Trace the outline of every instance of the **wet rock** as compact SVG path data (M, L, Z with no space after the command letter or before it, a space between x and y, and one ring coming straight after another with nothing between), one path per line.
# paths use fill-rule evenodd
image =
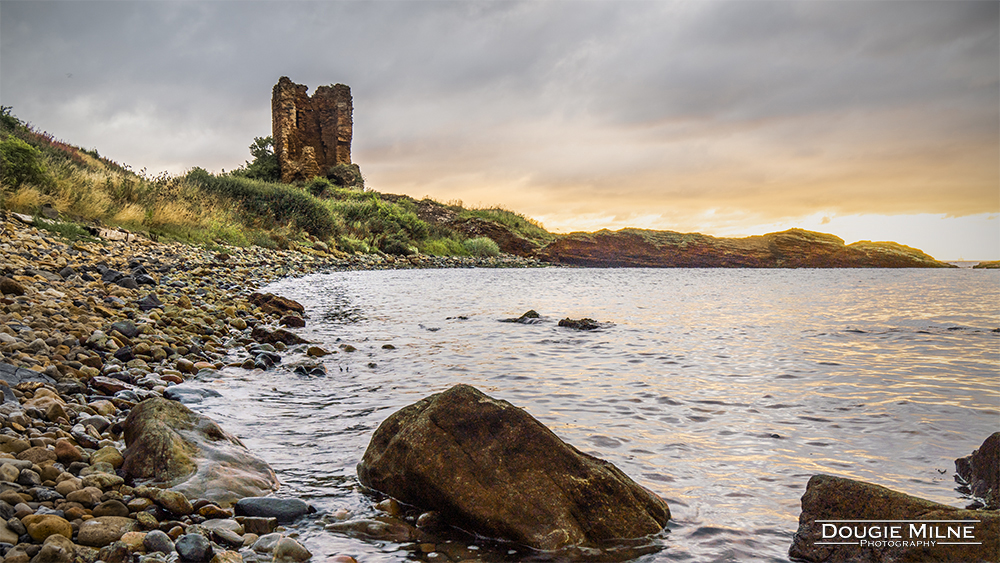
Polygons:
M304 546L294 539L290 537L282 537L277 542L273 551L273 556L275 561L282 561L301 562L310 559L312 555Z
M661 531L671 516L666 502L636 483L610 463L584 454L567 444L529 414L505 401L492 399L469 385L458 385L442 393L432 395L389 416L376 431L357 470L361 483L403 502L428 510L435 510L464 529L492 537L501 537L541 549L594 545L616 539L641 537Z
M257 326L251 331L251 338L260 343L274 344L280 342L286 345L304 344L308 344L308 341L289 331L284 329L278 329L270 331L263 327Z
M298 313L304 313L304 307L296 301L268 293L263 294L255 292L248 297L249 302L256 305L266 313L281 316L291 312Z
M540 315L534 310L530 310L519 316L521 317L513 318L501 319L500 322L527 324L534 324L540 321Z
M181 562L204 562L210 560L213 554L213 549L210 541L200 534L194 533L189 533L178 538L174 545L175 549L179 556Z
M827 475L815 475L809 479L806 491L801 500L802 511L799 518L799 525L789 552L790 557L805 561L830 563L864 561L887 563L910 561L934 562L955 561L999 561L1000 554L1000 513L989 511L973 511L960 509L904 494L873 484ZM838 545L829 545L830 529L824 540L824 525L831 526L827 521L846 520L869 520L875 523L896 520L934 521L967 519L981 521L974 524L974 534L981 545L936 545L932 547L901 541L889 546L861 545L856 541ZM904 526L901 534L908 534L908 528Z
M600 324L595 320L588 318L576 319L564 318L558 322L558 326L578 330L594 330L600 328Z
M975 498L982 499L985 508L993 510L1000 509L1000 431L991 435L970 455L956 460L956 466L957 480L964 481L968 488L968 493Z
M242 497L263 495L278 488L278 481L273 471L264 461L250 453L238 438L227 433L212 420L191 410L177 402L159 398L150 398L133 408L123 425L126 448L122 470L128 478L138 483L148 482L166 486L191 498L204 498L222 506L228 506Z
M295 367L293 371L295 374L305 376L312 376L317 377L327 375L327 370L322 364L303 364Z
M194 509L191 503L185 495L177 491L154 488L152 490L152 498L156 504L162 507L172 514L182 516L193 513Z
M207 520L201 524L201 527L208 531L225 530L241 536L246 533L244 526L237 520L230 518L222 518L220 519Z
M305 320L301 317L297 315L287 315L282 317L279 321L279 325L294 328L300 328L305 326L306 324Z
M417 528L405 521L397 518L385 516L380 516L368 519L359 519L332 523L325 526L325 530L355 538L379 541L387 541L402 543L426 541L429 536Z
M222 394L213 389L195 387L184 385L175 385L167 388L163 395L164 398L186 404L192 404L201 403L205 398L216 397L222 397Z
M252 533L261 536L274 532L278 524L277 518L271 517L239 516L236 520L244 526L245 533Z
M175 550L174 543L167 534L159 530L152 530L146 534L143 540L143 544L147 552L154 552L171 553Z
M310 346L307 350L307 355L313 357L321 357L331 354L326 350L317 346Z
M252 551L260 553L272 553L279 539L281 539L282 535L278 533L271 533L260 537L259 539L252 544Z
M289 523L307 514L316 512L315 508L299 499L291 498L263 497L249 497L238 500L234 507L237 516L244 516L268 518L275 518L282 523Z

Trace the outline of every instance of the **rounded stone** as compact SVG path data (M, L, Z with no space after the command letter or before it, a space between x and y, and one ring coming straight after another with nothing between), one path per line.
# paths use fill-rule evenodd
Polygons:
M144 549L144 539L147 534L144 532L133 531L131 532L127 532L121 536L120 541L125 544L129 551L132 552L138 551Z
M82 479L84 487L95 487L104 490L116 488L123 484L125 480L117 475L106 473L95 473L86 476Z
M182 562L201 562L209 560L214 552L210 541L200 534L194 533L189 533L178 538L174 546Z
M275 561L287 561L302 562L311 558L312 554L300 543L294 539L289 537L282 537L277 542L273 551L273 557Z
M99 462L106 462L116 469L120 468L124 462L124 458L119 450L113 446L106 446L93 453L90 458L91 464L95 464Z
M173 514L178 515L188 515L194 512L193 506L183 493L169 490L161 490L155 493L154 501L159 505Z
M57 458L57 460L67 466L74 462L82 461L83 457L79 449L71 442L63 437L55 441L53 453L54 452Z
M102 547L117 541L127 532L134 531L138 523L130 518L115 516L100 516L83 522L80 526L77 540L79 544L92 547Z
M64 536L69 539L72 539L73 531L71 524L63 518L52 514L31 514L20 519L27 529L28 535L37 542L41 542L53 534L58 534Z
M276 517L279 522L286 523L291 522L304 515L315 512L314 508L300 499L290 498L264 497L248 497L238 501L235 506L236 515L266 517Z
M41 465L47 461L57 461L57 457L54 451L44 447L36 446L35 447L31 447L17 454L17 459L30 461L34 464Z
M76 547L70 539L60 534L55 534L48 537L32 561L51 563L73 563L76 552Z
M95 517L106 516L119 516L124 517L129 515L129 509L121 501L112 499L99 504L93 508L93 514Z
M175 552L174 543L165 532L158 530L152 530L146 534L143 540L143 545L148 553L156 552L169 553Z
M67 501L78 503L86 507L91 508L98 504L103 494L101 490L96 487L88 486L65 495Z

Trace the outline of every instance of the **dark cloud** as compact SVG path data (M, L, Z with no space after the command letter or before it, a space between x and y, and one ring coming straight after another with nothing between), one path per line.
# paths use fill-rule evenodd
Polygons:
M547 215L596 213L611 208L620 219L632 213L661 214L667 220L708 209L726 209L762 220L806 213L996 213L999 209L997 160L1000 149L1000 3L955 1L464 2L442 1L245 2L241 1L45 2L1 0L0 5L0 99L19 116L59 136L134 165L179 172L193 166L230 169L244 162L251 138L270 133L270 89L281 75L314 88L337 81L351 85L355 100L355 156L372 185L382 190L528 207L527 212Z

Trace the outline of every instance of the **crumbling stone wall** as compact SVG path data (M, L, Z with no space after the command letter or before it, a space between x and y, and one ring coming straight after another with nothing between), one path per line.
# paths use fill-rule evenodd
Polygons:
M326 173L335 164L351 164L351 146L353 123L353 104L350 88L342 84L318 87L312 97L307 94L308 86L293 83L288 77L281 77L272 92L272 131L275 153L277 157L283 182L306 181Z

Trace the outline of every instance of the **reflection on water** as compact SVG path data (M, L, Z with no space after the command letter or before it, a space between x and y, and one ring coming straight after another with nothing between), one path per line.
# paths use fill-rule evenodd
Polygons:
M200 406L271 463L284 485L283 493L305 498L329 515L342 508L357 516L375 516L371 501L358 490L355 469L376 426L396 409L462 381L523 407L579 449L609 460L668 501L673 515L668 530L653 540L653 554L627 553L641 561L786 560L805 485L812 474L827 473L869 481L957 507L966 504L953 489L954 459L968 454L998 427L1000 352L1000 274L986 270L649 270L547 269L539 270L427 270L333 273L280 282L266 289L305 303L310 323L300 334L332 350L347 342L358 349L322 358L330 375L311 378L290 373L294 353L279 368L265 372L228 369L212 385L226 397ZM317 519L297 526L315 555L351 554L372 562L424 558L414 546L367 541L329 533ZM578 332L555 326L562 317L588 317L614 324L596 332ZM472 546L492 559L525 560L531 555L484 543ZM533 309L542 314L542 322L529 325L497 322Z

